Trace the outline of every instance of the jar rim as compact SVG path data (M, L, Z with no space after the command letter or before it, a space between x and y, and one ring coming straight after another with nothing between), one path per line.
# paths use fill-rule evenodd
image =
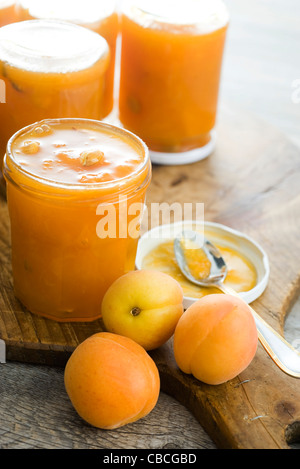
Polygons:
M53 19L34 19L13 23L3 26L0 30L0 45L1 61L7 65L15 68L25 70L29 72L46 73L69 73L84 70L94 65L95 63L109 55L109 46L105 38L93 31L80 25L65 21ZM68 38L69 33L71 36L71 42ZM74 46L74 38L76 38L76 42ZM34 39L39 39L36 43Z
M10 163L12 164L14 170L16 170L28 180L29 184L22 184L23 188L31 189L30 181L34 181L41 184L46 188L56 188L66 192L83 191L97 191L117 188L120 190L124 187L131 188L130 180L134 180L134 178L143 173L151 163L149 149L142 139L133 133L120 127L97 120L82 118L59 118L55 119L46 119L29 125L16 132L8 141L6 153L3 162L3 171L4 175L9 181L14 182L11 172ZM144 158L140 165L132 172L126 176L112 181L107 181L88 183L73 183L56 181L33 174L23 168L14 160L12 146L14 142L18 137L36 127L44 124L63 123L67 122L74 123L83 123L97 126L99 128L111 130L116 134L124 134L132 140L142 151Z
M215 0L208 2L204 0L189 0L190 4L188 6L182 0L178 0L178 7L174 4L174 0L169 0L169 2L158 0L153 1L145 0L124 0L123 8L122 10L124 14L134 21L146 27L151 27L155 28L156 25L165 25L177 27L179 26L198 27L199 31L205 33L219 29L228 25L229 19L229 11L223 0Z
M108 2L99 2L99 0L86 0L83 2L80 0L75 1L71 0L71 3L61 2L61 0L49 0L48 2L39 0L20 0L18 3L18 7L29 12L29 15L36 19L40 18L47 19L54 19L66 21L81 25L87 25L96 23L112 15L116 10L116 0L111 0Z

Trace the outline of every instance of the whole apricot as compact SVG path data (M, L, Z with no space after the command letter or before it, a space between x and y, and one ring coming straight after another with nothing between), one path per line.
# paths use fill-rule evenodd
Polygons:
M183 294L182 289L178 282L168 275L159 271L151 270L138 270L127 273L115 281L107 291L103 299L102 306L102 318L107 331L115 333L129 337L138 343L147 350L152 350L164 344L173 334L178 321L183 313Z
M184 372L192 375L199 380L207 384L217 385L231 380L248 367L255 355L257 349L258 335L254 319L249 306L238 297L222 294L211 294L197 301L188 308L178 322L174 335L174 357L179 368Z
M93 335L78 345L67 362L64 375L65 387L68 395L73 406L81 418L93 426L103 429L114 429L135 421L147 415L156 405L160 389L160 382L159 373L155 363L142 347L129 338L105 332L101 332Z

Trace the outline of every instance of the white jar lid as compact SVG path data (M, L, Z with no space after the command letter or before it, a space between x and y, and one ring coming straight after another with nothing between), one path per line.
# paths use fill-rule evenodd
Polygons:
M64 73L82 70L90 67L109 53L109 47L105 39L98 34L86 28L69 23L52 20L31 20L10 24L5 26L0 29L0 59L4 62L13 67L34 72L45 73Z
M36 19L56 19L73 22L77 24L89 24L94 23L111 15L116 9L116 0L110 0L105 1L99 0L20 0L18 4L19 4L21 8L26 9L31 16Z
M221 28L228 24L229 18L228 10L222 0L143 0L125 0L123 9L126 15L138 23L146 27L159 27L159 24L167 24L176 26L181 25L197 25L197 33L205 34Z

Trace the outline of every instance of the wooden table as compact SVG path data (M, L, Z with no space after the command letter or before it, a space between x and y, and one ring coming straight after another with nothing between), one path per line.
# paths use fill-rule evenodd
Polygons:
M208 448L214 449L216 446L189 411L172 398L162 393L156 407L148 417L136 423L113 432L102 432L85 425L74 412L64 392L62 378L63 370L59 368L11 362L0 366L1 377L0 384L0 448L183 448L187 449ZM285 45L293 48L286 36L286 30L293 31L293 18L281 15L279 1L274 2L276 6L273 11L275 23L282 25L282 29L273 31L274 26L264 15L257 24L255 11L258 4L258 8L267 8L267 0L250 2L253 6L252 15L242 11L248 2L237 0L228 0L233 15L232 33L227 46L227 64L224 70L219 123L223 140L225 124L223 119L228 119L228 112L232 112L232 121L250 125L253 132L260 136L265 133L272 137L269 141L277 146L281 141L284 146L290 145L285 137L279 132L249 114L254 111L282 129L297 143L297 132L296 121L299 117L300 106L291 101L292 83L297 77L296 61L286 96L288 102L283 108L285 79L279 80L274 78L273 65L277 65L281 71L286 59L285 49L277 50L278 56L275 57L274 44L281 39ZM265 38L267 30L270 34L269 50L265 41L263 51L259 40L261 32ZM239 49L243 50L243 43L248 51L247 56L241 66ZM289 4L294 16L297 9L296 0L288 0L285 4ZM214 219L215 207L211 203L207 214L210 219ZM292 324L296 323L297 309L295 308L291 317ZM286 329L290 338L296 340L287 324ZM252 69L254 54L256 69ZM217 151L222 151L220 139ZM299 49L295 46L295 58ZM192 167L187 168L183 171L192 171ZM178 169L179 181L182 170ZM263 76L265 82L258 81ZM255 187L252 194L255 199ZM210 161L213 166L213 156ZM236 107L236 103L243 108Z
M70 351L80 341L101 329L101 324L64 325L61 329L57 323L32 316L17 302L13 294L9 258L7 204L1 202L0 207L2 222L0 233L1 256L0 289L0 331L7 344L8 358L12 360L51 364L47 367L9 363L1 366L0 400L2 440L2 446L14 446L12 438L16 438L20 447L123 448L161 448L173 444L181 448L214 448L213 440L219 447L242 448L286 448L285 433L288 427L293 435L294 423L300 416L300 381L286 376L272 362L260 344L253 364L236 379L222 386L206 386L179 372L174 361L171 344L151 353L161 373L162 391L167 392L191 409L210 435L211 441L193 418L180 406L162 394L158 405L148 417L127 427L107 432L91 428L78 417L68 399L63 386L63 366ZM300 150L286 139L279 131L231 106L220 111L219 144L214 154L208 159L193 165L179 167L154 167L152 185L148 193L148 202L205 202L205 220L219 222L240 230L257 239L271 257L270 287L253 306L273 327L282 332L283 317L298 293L298 262L294 255L290 256L290 246L299 246L298 235L299 229L300 197L298 187L300 176Z

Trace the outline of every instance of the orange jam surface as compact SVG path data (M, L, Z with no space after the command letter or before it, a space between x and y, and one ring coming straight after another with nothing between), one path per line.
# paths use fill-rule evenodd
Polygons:
M125 2L121 21L122 41L119 110L121 122L125 127L139 135L147 144L151 150L162 152L181 152L200 147L208 143L211 138L210 132L215 125L223 51L228 23L228 14L223 4L219 1L191 0L138 0Z
M7 0L0 0L0 27L12 23L17 20L17 16L15 8L15 1Z
M116 136L103 128L101 132L93 125L88 128L82 128L79 123L70 126L69 121L57 124L44 121L20 135L14 142L13 153L15 162L23 169L33 175L55 182L74 184L83 183L81 184L108 182L127 177L135 171L137 167L143 163L143 155L137 153L133 143L121 135Z
M104 114L104 77L109 61L109 52L108 45L104 38L93 32L76 25L48 20L34 20L15 23L3 27L0 31L0 79L5 85L5 101L0 106L0 152L3 157L7 142L14 133L26 126L46 118L58 118L73 117L93 119L101 119Z
M7 196L11 226L13 275L15 292L20 301L32 312L59 321L91 321L100 317L102 299L107 289L118 277L135 268L135 258L146 191L151 179L151 165L146 147L140 139L121 129L98 121L69 119L56 120L44 120L20 131L10 140L4 162L4 173L7 184ZM126 227L135 222L137 234L133 236Z
M104 100L104 117L112 112L114 100L114 84L115 68L116 44L119 31L119 18L116 9L116 4L115 0L102 1L100 0L93 0L77 1L71 0L67 1L55 0L20 0L16 8L19 20L42 19L54 19L68 21L86 27L99 34L107 40L110 50L110 60L106 74Z
M160 270L170 275L180 283L183 289L184 296L194 298L201 298L208 294L221 292L217 289L211 287L207 288L202 288L195 285L188 281L181 272L177 264L174 252L173 241L166 241L156 247L146 255L143 261L143 268ZM228 267L228 272L224 283L238 292L245 292L251 290L257 284L257 276L256 269L250 261L236 249L222 244L215 245L221 253ZM188 267L195 278L202 279L208 277L212 265L202 249L196 248L190 246L185 251Z

